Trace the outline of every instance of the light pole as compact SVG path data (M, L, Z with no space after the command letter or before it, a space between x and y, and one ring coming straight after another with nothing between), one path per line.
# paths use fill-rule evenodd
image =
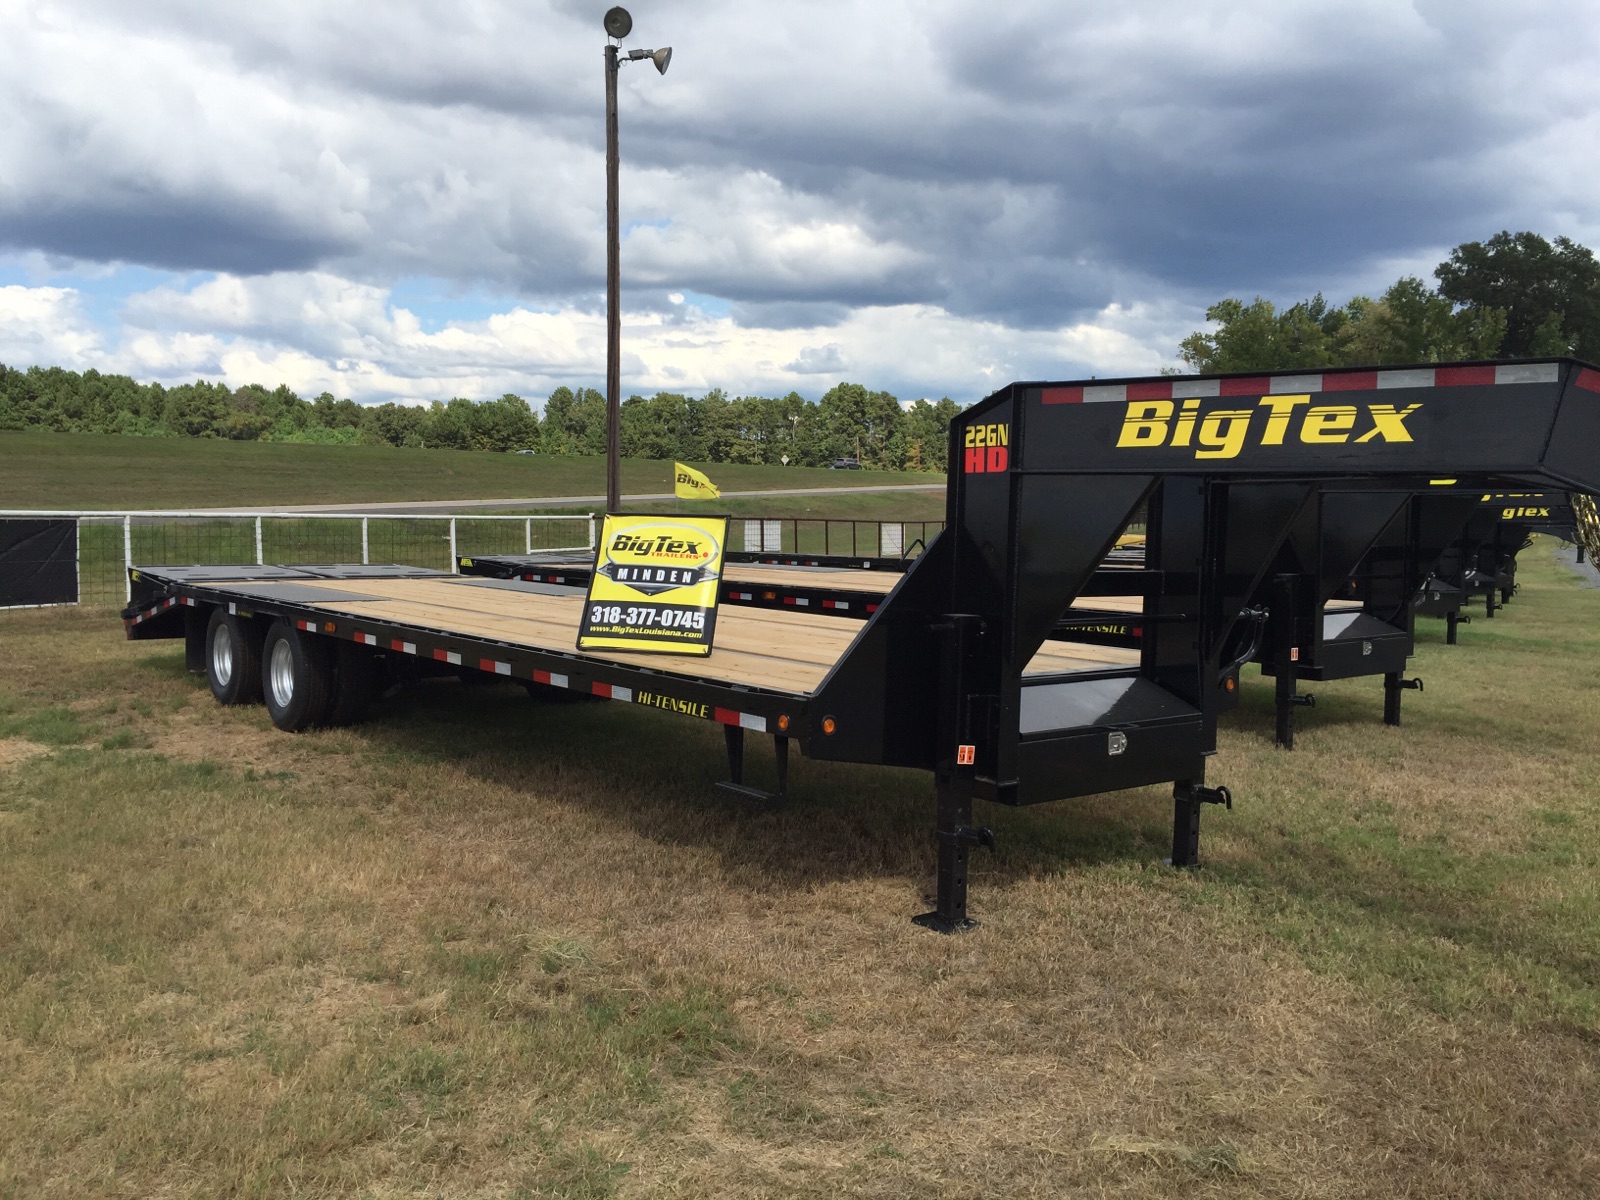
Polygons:
M632 21L628 12L619 6L608 10L603 18L604 27L610 38L604 49L606 93L607 281L607 513L616 513L620 506L620 250L618 118L617 113L617 78L620 62L650 59L662 75L666 72L672 52L670 47L654 50L631 50L621 57L616 41L631 33Z

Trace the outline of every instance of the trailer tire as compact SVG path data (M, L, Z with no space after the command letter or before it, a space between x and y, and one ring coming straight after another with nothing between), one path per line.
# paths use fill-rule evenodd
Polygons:
M268 630L261 656L261 687L267 710L275 726L288 732L297 732L312 726L326 723L334 688L334 665L331 645L319 635L302 632L280 617Z
M362 720L379 690L379 677L383 664L373 652L354 643L339 641L333 651L333 684L327 711L326 723L335 726L355 724Z
M253 620L229 613L224 606L213 609L206 625L204 639L204 667L210 689L215 699L226 706L258 702L262 696L261 640Z

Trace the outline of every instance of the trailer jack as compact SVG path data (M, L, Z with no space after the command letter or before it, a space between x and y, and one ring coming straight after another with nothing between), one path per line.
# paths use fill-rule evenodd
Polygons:
M769 792L743 783L744 747L744 728L725 724L724 728L731 780L718 782L715 786L717 793L747 803L760 810L774 810L782 807L786 800L789 738L785 736L774 736L777 772L777 791Z
M1296 694L1295 689L1296 680L1291 666L1280 670L1277 680L1275 704L1276 716L1275 742L1283 748L1293 750L1294 744L1293 709L1297 707L1314 708L1316 704L1314 693Z
M1174 867L1193 868L1199 865L1198 855L1200 816L1202 805L1217 804L1232 810L1232 798L1230 790L1225 786L1213 788L1189 781L1180 781L1174 784L1174 819L1172 853L1166 864Z
M1447 631L1446 641L1448 645L1458 645L1458 626L1462 624L1470 624L1472 619L1470 615L1457 612L1446 613Z
M1384 675L1385 698L1384 713L1384 724L1398 727L1401 723L1401 695L1404 690L1425 690L1422 678L1405 679L1399 672L1391 672Z
M972 801L968 779L941 771L936 783L938 818L937 879L936 909L913 918L914 923L944 934L952 934L974 928L978 923L966 914L968 862L970 850L978 846L994 851L996 840L991 828L971 825Z

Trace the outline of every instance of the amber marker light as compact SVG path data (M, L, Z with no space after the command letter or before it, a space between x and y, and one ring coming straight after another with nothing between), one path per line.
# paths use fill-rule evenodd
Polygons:
M324 623L324 632L331 634L336 632L336 624L330 621Z
M831 735L836 731L837 723L834 717L830 716L825 716L822 721L821 728L825 735Z
M1224 680L1224 689L1229 692L1236 690L1237 684L1235 680L1231 677Z
M780 732L787 732L790 726L790 717L786 714L780 714L777 720L777 726Z

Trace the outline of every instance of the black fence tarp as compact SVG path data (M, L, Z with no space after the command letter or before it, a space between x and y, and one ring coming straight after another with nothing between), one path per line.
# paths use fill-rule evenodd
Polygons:
M0 518L0 608L58 604L76 604L78 599L76 520L71 519Z

